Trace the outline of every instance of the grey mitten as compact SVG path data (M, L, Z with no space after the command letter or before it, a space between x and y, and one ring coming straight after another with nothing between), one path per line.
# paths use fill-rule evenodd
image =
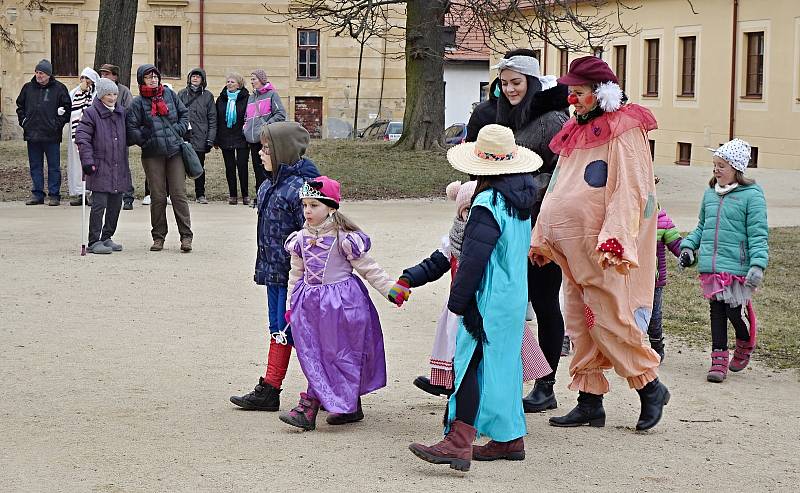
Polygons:
M746 278L744 285L750 288L758 288L762 284L764 275L764 270L760 267L756 266L752 266L747 273Z
M695 262L695 256L693 250L688 248L685 248L681 250L679 259L679 263L682 268L686 268L692 266Z

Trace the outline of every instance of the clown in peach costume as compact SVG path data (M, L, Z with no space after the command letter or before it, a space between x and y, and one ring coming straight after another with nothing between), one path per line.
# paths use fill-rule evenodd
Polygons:
M570 389L579 391L578 406L565 416L550 418L550 424L556 426L603 426L606 420L601 397L611 389L603 371L613 369L639 392L642 408L636 430L646 430L656 425L669 398L669 391L658 379L659 356L647 343L647 330L652 309L656 261L657 205L652 162L646 132L656 128L656 122L650 110L634 104L626 104L615 75L604 61L594 57L584 57L573 61L568 74L558 81L570 85L570 103L575 106L576 114L552 140L549 147L561 156L550 182L532 238L531 259L540 264L554 260L563 270L566 325L575 350L570 366Z

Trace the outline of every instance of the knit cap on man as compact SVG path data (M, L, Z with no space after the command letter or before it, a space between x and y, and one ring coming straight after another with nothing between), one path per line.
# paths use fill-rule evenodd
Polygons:
M41 59L43 60L39 61L35 68L35 71L39 71L44 73L49 76L52 76L53 70L52 65L50 61L45 59Z
M110 79L105 78L101 78L95 83L96 97L99 99L109 94L118 94L119 92L118 88L115 82Z

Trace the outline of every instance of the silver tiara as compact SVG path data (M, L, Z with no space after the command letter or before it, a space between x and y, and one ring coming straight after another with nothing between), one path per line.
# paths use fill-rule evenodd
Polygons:
M323 199L328 198L324 195L317 189L311 186L309 182L305 182L299 191L299 196L301 199L306 198Z

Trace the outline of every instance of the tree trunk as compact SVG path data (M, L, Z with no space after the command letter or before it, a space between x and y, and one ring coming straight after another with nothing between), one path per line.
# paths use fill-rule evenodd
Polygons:
M406 4L406 45L405 49L406 69L406 103L403 133L396 146L405 149L433 149L442 147L442 135L444 128L444 42L442 36L444 21L444 16L448 2L444 0L408 0Z
M94 66L99 69L101 65L108 63L119 66L120 70L118 82L129 87L132 64L132 59L138 2L129 0L101 0L99 11Z
M358 126L359 106L361 82L364 46L366 42L366 31L360 41L360 47L358 67L357 78L357 84L355 100L355 107L352 136L354 139L358 138Z

